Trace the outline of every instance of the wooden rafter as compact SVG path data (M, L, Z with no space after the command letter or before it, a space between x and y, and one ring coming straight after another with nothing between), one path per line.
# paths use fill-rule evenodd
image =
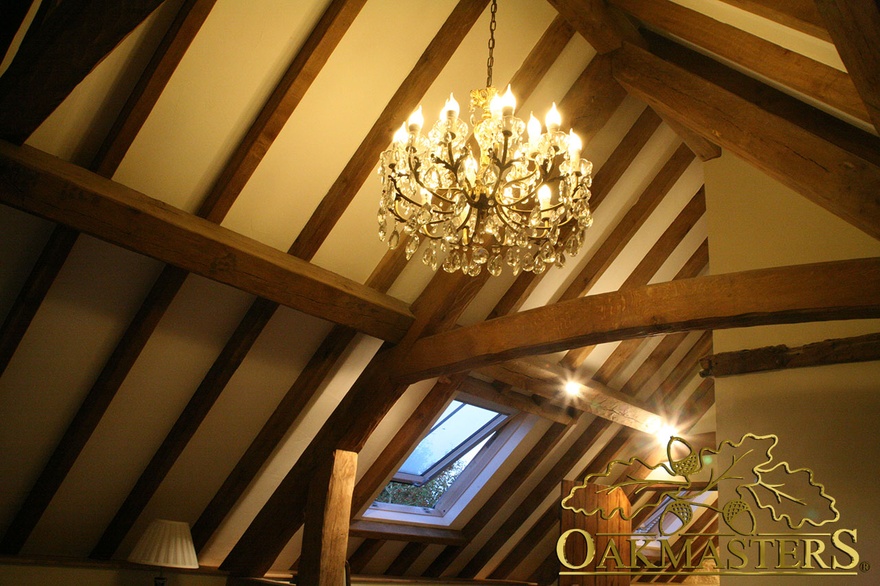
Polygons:
M702 377L721 377L756 372L868 361L880 360L880 334L868 334L849 338L831 339L795 347L780 345L720 353L704 357L700 360Z
M602 0L549 0L551 5L601 54L607 53L619 48L624 40L632 42L640 42L638 33L631 23L618 13L608 8Z
M473 278L458 274L438 273L412 307L417 319L405 338L395 346L381 349L362 372L352 387L324 424L222 564L221 568L238 575L261 575L267 571L287 542L302 524L305 501L304 483L323 456L335 448L358 452L374 429L407 387L390 380L391 367L402 359L420 336L451 328L467 305L483 284L486 276Z
M860 95L874 128L880 130L880 59L877 48L880 43L880 6L870 0L817 0L816 4L831 35L835 45Z
M831 41L831 38L818 11L814 0L723 0L724 2L783 25L824 40Z
M13 61L0 78L0 138L21 145L101 60L124 38L161 4L161 0L139 0L128 2L121 6L113 0L90 1L70 0L60 3L40 22L30 28Z
M709 138L836 215L876 238L880 238L880 199L877 195L876 185L880 184L880 166L840 147L811 132L680 67L667 62L635 46L627 45L615 54L614 77L634 95L705 137Z
M68 224L79 230L189 271L330 321L350 326L383 339L398 340L413 320L407 307L401 302L199 218L29 147L16 147L0 143L0 201L50 220Z
M771 80L851 115L866 121L870 120L868 112L848 74L739 29L667 0L611 0L614 4L650 26L684 40Z
M756 270L661 283L624 291L589 296L531 310L462 328L418 341L396 374L399 379L410 381L482 366L527 355L548 353L585 345L679 331L875 317L880 315L880 259L873 258Z
M173 267L166 267L80 407L9 528L3 541L5 550L14 551L22 546L93 432L103 414L170 302L183 282L186 273ZM184 3L116 120L90 167L106 178L112 176L158 98L214 4L214 0L192 0ZM57 225L0 330L0 373L5 368L78 238L78 232L64 225Z

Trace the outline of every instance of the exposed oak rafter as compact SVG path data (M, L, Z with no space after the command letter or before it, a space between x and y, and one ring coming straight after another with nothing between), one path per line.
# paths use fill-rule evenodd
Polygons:
M880 167L777 115L772 114L758 106L700 77L632 45L625 45L615 56L614 77L634 95L688 127L731 151L823 207L876 238L880 238L880 197L876 188L880 183Z
M0 201L50 220L60 222L97 237L225 284L336 323L341 323L383 339L399 340L413 320L408 308L401 302L199 218L34 149L0 143Z
M417 342L397 374L400 380L410 381L482 366L526 355L548 353L584 345L696 329L715 329L786 323L875 317L880 316L880 258L803 265L708 276L646 286L626 291L594 295L527 311L423 339Z

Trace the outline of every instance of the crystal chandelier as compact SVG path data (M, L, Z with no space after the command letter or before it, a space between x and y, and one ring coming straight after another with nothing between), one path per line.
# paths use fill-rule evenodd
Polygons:
M528 270L538 275L554 264L560 266L579 251L592 220L589 205L592 163L580 157L581 141L574 132L562 133L560 116L554 103L545 119L546 132L533 115L527 123L515 116L516 102L509 86L502 97L492 85L492 74L496 4L493 0L491 10L487 88L472 91L470 104L472 132L459 117L459 106L451 93L437 121L426 135L422 133L424 120L420 106L398 130L390 147L381 154L379 171L383 188L378 215L379 235L393 250L406 238L406 258L411 258L424 242L422 261L434 270L441 266L447 272L461 271L474 277L485 268L493 277L501 274L506 263L515 275Z

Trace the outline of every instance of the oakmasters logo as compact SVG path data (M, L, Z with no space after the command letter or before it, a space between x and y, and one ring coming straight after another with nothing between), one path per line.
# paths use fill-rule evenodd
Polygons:
M737 442L726 440L717 447L695 450L687 440L671 437L666 447L667 461L650 464L639 458L612 461L602 472L590 475L563 498L563 531L556 546L561 568L560 577L609 575L676 574L703 575L855 575L871 567L859 558L856 529L834 527L840 517L835 500L815 478L813 472L776 459L773 452L779 441L775 435L746 434ZM572 583L572 577L560 582Z

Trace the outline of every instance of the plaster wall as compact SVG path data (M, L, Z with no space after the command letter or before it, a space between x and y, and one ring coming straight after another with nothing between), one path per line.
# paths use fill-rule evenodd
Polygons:
M876 478L880 449L877 418L880 411L880 361L740 375L715 379L717 439L739 439L746 432L777 435L780 441L775 455L797 467L813 469L816 478L836 500L841 519L833 526L803 529L826 533L837 528L857 529L857 548L861 561L875 564L872 569L853 576L807 577L775 576L723 576L721 585L794 585L808 579L810 583L855 586L880 583L880 492ZM880 256L880 243L727 152L721 157L705 164L711 272L717 274L759 268L855 258ZM878 319L718 330L714 331L714 353L781 344L796 346L827 339L853 336L880 331ZM758 513L758 531L787 531ZM732 497L729 490L719 494L721 504Z

